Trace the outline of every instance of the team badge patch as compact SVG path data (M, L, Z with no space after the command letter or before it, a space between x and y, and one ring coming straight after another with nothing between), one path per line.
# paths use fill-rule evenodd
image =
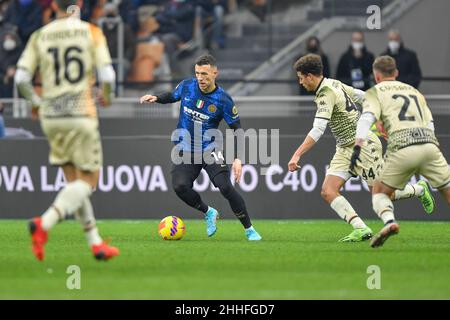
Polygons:
M197 108L201 109L204 105L204 101L199 99L198 101L197 99L196 106Z
M212 104L208 106L208 111L211 113L215 113L217 109L218 108L214 105Z

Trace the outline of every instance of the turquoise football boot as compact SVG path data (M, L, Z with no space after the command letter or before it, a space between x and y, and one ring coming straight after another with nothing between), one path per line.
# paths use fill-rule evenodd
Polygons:
M207 233L208 237L210 237L214 235L216 233L217 229L217 220L219 217L218 211L215 209L211 207L208 207L208 211L206 212L205 217L207 228Z
M258 241L262 239L262 238L255 229L254 229L252 225L250 228L246 229L245 228L245 233L249 241Z

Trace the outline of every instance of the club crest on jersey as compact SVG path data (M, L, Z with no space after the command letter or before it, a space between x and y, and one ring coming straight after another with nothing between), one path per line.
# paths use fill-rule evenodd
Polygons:
M204 101L199 99L198 101L197 99L196 106L197 108L201 109L204 105Z
M211 113L215 113L217 109L218 108L214 105L212 104L208 106L208 111Z

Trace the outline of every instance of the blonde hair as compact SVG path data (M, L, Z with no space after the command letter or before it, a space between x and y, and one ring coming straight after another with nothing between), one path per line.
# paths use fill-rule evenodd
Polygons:
M386 77L390 77L394 76L397 69L396 63L395 59L389 56L381 56L376 58L373 64L373 69L379 72L384 76Z

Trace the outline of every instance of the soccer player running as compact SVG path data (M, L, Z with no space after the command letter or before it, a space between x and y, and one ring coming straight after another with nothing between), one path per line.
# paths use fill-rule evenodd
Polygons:
M216 233L217 227L216 221L219 215L217 210L205 204L198 193L193 190L193 183L204 168L210 179L228 201L233 212L245 228L245 233L249 241L257 241L262 239L252 225L244 200L231 184L229 168L225 162L222 151L219 146L208 137L208 131L217 130L222 118L235 131L241 128L240 120L237 109L232 99L224 89L217 85L215 80L218 75L218 70L215 58L210 55L203 55L195 61L195 78L186 79L179 84L173 92L169 92L158 95L145 95L140 98L140 103L158 103L165 104L181 101L181 105L177 131L181 133L181 140L175 142L178 155L184 159L178 163L173 163L171 172L172 176L172 185L177 196L188 205L204 213L207 226L207 234L210 238ZM242 163L237 154L232 166L236 183L240 182L242 170ZM200 139L193 138L199 136L203 137Z
M356 127L360 114L355 103L362 103L364 92L346 85L337 80L324 78L322 72L323 68L320 56L313 54L308 54L297 61L294 66L299 78L299 82L307 90L316 94L315 99L318 108L314 121L313 127L303 142L295 152L288 164L288 168L292 172L300 168L299 162L301 157L313 147L323 134L329 124L337 143L336 152L328 168L321 192L322 197L341 218L353 227L353 231L338 241L343 242L358 242L370 239L373 235L372 231L358 215L349 202L340 194L340 190L348 180L354 176L361 176L366 182L370 189L373 184L377 170L382 166L382 146L380 140L373 132L369 132L367 142L362 146L361 151L362 165L349 172L349 167L356 134ZM417 194L420 189L421 200L425 198L429 202L433 202L429 199L430 193L423 193L424 189L428 189L427 185L418 184L407 189L398 192L394 195L396 200L409 198Z
M363 113L357 124L356 140L352 157L351 167L359 167L358 161L364 161L360 155L369 133L370 126L377 120L381 120L388 134L388 145L383 166L373 186L372 195L373 210L382 220L385 225L371 240L371 247L380 247L391 236L399 233L399 226L394 217L394 207L391 200L392 194L403 188L414 174L420 174L429 180L432 186L438 189L450 205L450 171L447 161L439 149L439 144L434 132L433 118L424 97L418 90L411 86L396 80L398 73L395 60L388 56L382 56L377 58L373 64L373 72L377 84L367 91L363 105Z
M38 112L42 129L48 140L50 148L49 160L50 164L62 167L67 184L58 194L54 202L42 216L32 219L29 224L32 241L32 251L38 260L44 260L44 246L47 242L49 230L68 216L75 215L80 221L93 254L97 260L107 260L119 254L119 250L104 242L98 232L92 206L89 198L98 183L99 170L102 165L102 149L98 125L97 113L91 86L95 83L94 67L103 86L98 96L99 102L105 106L110 105L115 77L106 41L101 29L89 23L82 22L77 15L81 1L71 0L56 0L53 4L57 11L57 19L33 33L19 61L15 80L21 95L31 102L34 110ZM42 98L37 95L30 82L37 68L42 75Z

